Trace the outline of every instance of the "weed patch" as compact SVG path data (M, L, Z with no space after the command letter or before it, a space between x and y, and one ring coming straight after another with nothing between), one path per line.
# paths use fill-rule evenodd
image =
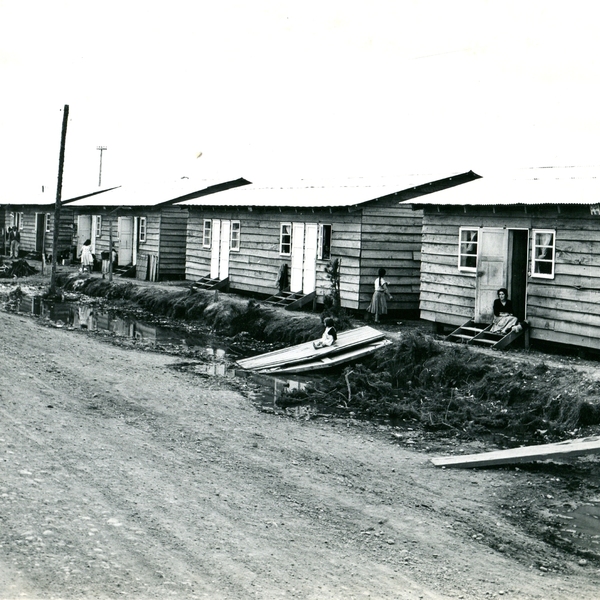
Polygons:
M76 291L91 297L126 301L154 315L190 322L199 322L209 327L217 334L233 338L249 336L259 342L270 343L281 346L295 344L320 337L322 330L321 318L317 315L303 315L299 318L290 313L284 314L262 305L254 299L246 300L237 296L210 291L193 291L180 289L168 290L159 288L138 286L132 283L112 282L103 279L64 274L57 279L57 283L64 291Z
M465 346L448 346L420 333L409 333L397 342L383 349L360 365L346 367L340 375L318 389L308 400L318 401L319 397L335 398L338 406L364 417L408 422L427 430L444 431L467 438L473 438L482 434L502 434L514 443L552 441L566 437L576 429L600 423L600 391L597 383L588 384L584 392L572 390L572 373L569 369L559 370L540 365L519 364L498 354L493 356L475 351Z

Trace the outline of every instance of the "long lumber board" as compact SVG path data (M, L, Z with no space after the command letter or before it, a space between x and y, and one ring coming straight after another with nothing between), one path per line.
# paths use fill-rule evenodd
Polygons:
M347 351L333 355L325 356L312 360L287 366L283 366L261 369L257 372L270 374L307 372L320 370L336 366L362 357L375 352L375 351L392 343L389 339L381 339L357 348L352 348Z
M592 437L570 440L556 443L522 447L469 455L431 458L431 462L436 466L441 467L472 468L528 462L563 457L575 457L581 455L593 453L600 453L600 437Z
M293 364L336 353L351 347L370 343L385 336L382 332L368 326L364 326L339 333L336 342L333 346L315 349L312 341L302 343L297 345L237 361L237 363L241 368L249 370L261 370L277 366Z

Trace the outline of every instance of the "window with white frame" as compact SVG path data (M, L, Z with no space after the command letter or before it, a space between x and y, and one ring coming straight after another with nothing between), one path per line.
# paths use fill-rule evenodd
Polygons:
M555 258L555 231L551 230L533 230L532 241L532 263L531 276L541 278L554 278Z
M479 230L476 228L460 228L459 239L459 259L458 266L459 270L468 271L476 271L477 265Z
M231 221L230 240L230 249L234 251L240 251L240 238L241 228L240 221Z
M102 219L101 215L97 215L95 216L95 220L96 238L101 237L102 231Z
M146 217L140 217L139 220L139 242L142 243L146 242L147 232L147 221Z
M50 220L51 216L50 213L45 213L45 231L46 233L50 233Z
M280 228L280 255L291 256L292 239L292 227L291 223L281 223Z
M203 240L202 244L204 248L210 248L212 239L212 221L209 219L205 219L203 222Z
M327 260L331 258L331 249L332 229L332 225L328 224L320 224L319 227L318 250L318 259Z

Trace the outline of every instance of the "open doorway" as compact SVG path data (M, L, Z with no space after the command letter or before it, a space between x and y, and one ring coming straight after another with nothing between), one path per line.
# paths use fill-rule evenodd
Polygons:
M35 251L42 253L44 252L44 246L46 230L46 213L36 213L36 228L35 232L36 236L35 241Z
M521 321L526 320L526 294L528 263L528 230L518 230L509 230L509 239L508 276L507 287L510 299L512 300L515 316Z
M493 303L497 296L498 289L506 288L513 303L515 314L520 320L524 320L526 316L526 295L528 252L528 230L520 229L482 228L480 234L479 254L478 258L475 309L475 320L480 323L491 323L493 319Z

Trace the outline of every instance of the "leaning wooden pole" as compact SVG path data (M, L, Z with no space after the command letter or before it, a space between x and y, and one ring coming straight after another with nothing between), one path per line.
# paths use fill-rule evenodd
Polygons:
M56 277L59 239L62 186L64 159L67 127L69 110L69 105L64 106L60 149L56 199L55 204L53 234L52 259L52 264L50 290L50 297L54 296L56 292Z

